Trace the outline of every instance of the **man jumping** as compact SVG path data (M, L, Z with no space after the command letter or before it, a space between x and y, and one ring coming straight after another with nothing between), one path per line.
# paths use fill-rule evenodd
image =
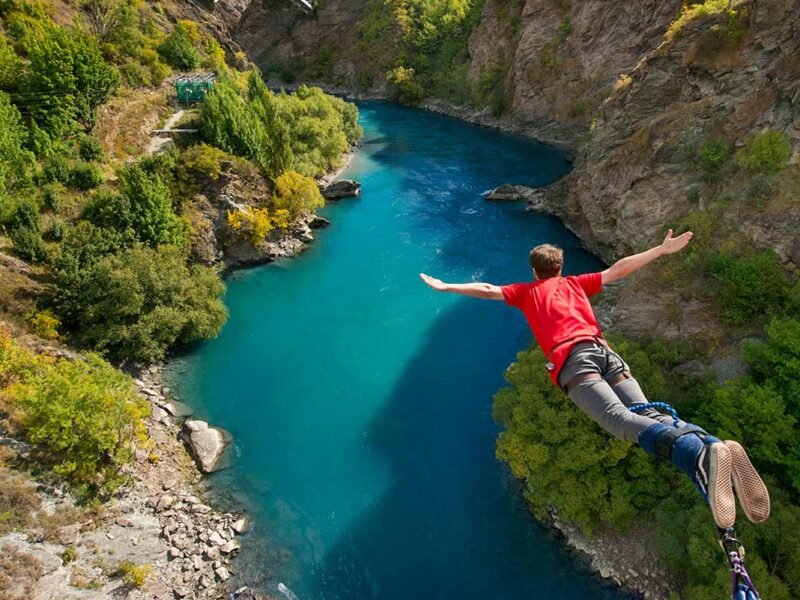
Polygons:
M636 443L653 455L667 459L688 476L709 505L717 525L723 529L732 528L736 519L735 493L747 517L758 524L769 517L770 501L767 489L740 444L715 438L698 426L678 421L652 408L637 409L648 403L637 381L631 375L629 367L604 339L588 298L600 292L603 286L624 278L662 256L677 253L689 243L693 234L689 231L674 238L670 229L663 242L650 250L621 259L605 271L575 276L562 276L563 250L550 244L539 245L529 252L534 281L501 286L484 283L449 284L424 274L419 275L434 290L485 299L502 300L523 312L534 335L547 360L546 367L554 383L563 389L577 406L614 437Z

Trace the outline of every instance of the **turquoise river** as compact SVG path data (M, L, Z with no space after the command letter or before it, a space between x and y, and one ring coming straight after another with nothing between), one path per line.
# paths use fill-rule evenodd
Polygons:
M178 395L207 420L230 431L234 439L233 466L212 476L208 483L217 500L248 511L256 526L243 540L237 579L283 599L282 584L301 600L563 599L622 598L622 593L601 585L530 515L506 467L493 456L498 429L491 416L492 396L503 383L503 371L531 341L523 315L501 303L434 293L417 279L421 270L447 280L503 283L530 279L527 256L531 246L548 241L565 247L567 272L584 272L601 266L556 219L523 211L522 205L485 202L481 192L504 183L546 184L567 171L570 165L552 148L433 114L379 102L359 104L365 137L345 175L363 183L363 196L328 206L322 212L332 223L301 257L237 273L227 280L230 319L220 336L171 362L169 378Z

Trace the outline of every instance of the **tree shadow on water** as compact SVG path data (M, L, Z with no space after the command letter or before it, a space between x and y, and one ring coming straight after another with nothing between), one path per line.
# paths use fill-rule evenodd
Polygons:
M343 533L318 565L318 598L333 599L391 599L580 598L619 598L584 576L576 577L576 565L534 521L502 466L494 457L494 443L498 429L491 421L491 397L502 383L502 371L530 338L521 332L517 316L501 304L464 299L439 315L416 355L405 366L382 412L370 424L365 451L379 453L389 464L391 484L382 497Z

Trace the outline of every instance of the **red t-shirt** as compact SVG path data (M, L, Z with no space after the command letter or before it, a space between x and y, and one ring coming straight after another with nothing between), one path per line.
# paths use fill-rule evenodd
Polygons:
M528 283L517 283L501 287L506 304L519 308L523 312L538 343L547 358L555 367L549 371L552 379L557 386L557 376L575 343L601 335L601 331L588 298L600 292L602 288L602 274L598 272L574 276L547 278Z

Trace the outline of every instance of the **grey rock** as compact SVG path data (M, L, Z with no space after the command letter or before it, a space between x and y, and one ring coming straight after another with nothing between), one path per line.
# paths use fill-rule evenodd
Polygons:
M353 180L345 179L332 182L322 190L322 194L326 201L334 201L349 197L356 197L360 196L361 190L361 184Z
M242 517L233 522L230 527L237 534L244 534L249 530L250 526L250 521L246 516L242 516Z
M223 546L224 543L225 545L225 541L218 532L214 531L209 535L208 540L210 543L216 546Z
M80 534L81 524L77 523L63 527L58 530L58 537L59 543L66 546L73 545L78 541Z
M158 501L156 506L156 510L163 511L167 510L172 506L175 501L174 497L170 495L163 495Z
M162 490L167 491L174 487L177 483L177 479L172 478L164 481L162 485Z
M230 577L230 573L223 565L218 568L214 570L218 578L223 582L227 581Z
M314 215L308 223L308 226L312 229L324 228L330 225L330 221L322 216Z
M203 473L210 473L223 468L222 458L231 441L231 435L219 428L211 427L203 421L192 420L185 422L182 435Z

